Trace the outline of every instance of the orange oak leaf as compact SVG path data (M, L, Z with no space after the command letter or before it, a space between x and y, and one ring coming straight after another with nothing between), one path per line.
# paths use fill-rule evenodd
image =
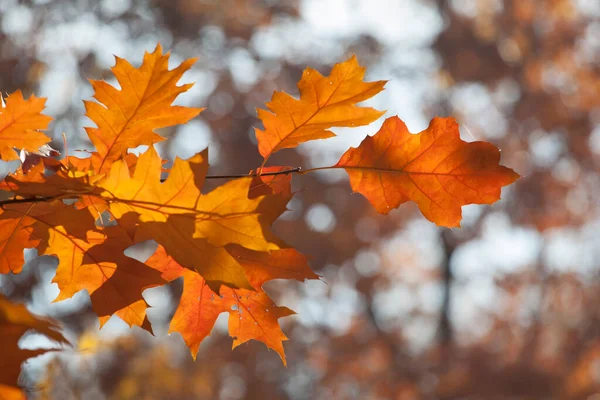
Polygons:
M355 106L356 104L372 97L382 90L387 81L363 82L365 68L358 65L357 57L353 56L346 61L335 65L330 75L325 77L312 68L305 69L298 85L300 92L300 99L296 99L283 92L274 92L271 101L266 104L270 111L259 109L258 116L263 122L264 130L255 129L259 151L266 161L273 153L286 148L291 148L310 140L323 139L335 136L329 129L333 127L348 127L366 125L376 120L384 113L371 108Z
M89 154L89 157L84 157L68 156L60 160L61 166L61 170L66 172L69 176L76 177L86 176L90 177L96 175L94 169L95 164L94 163L98 161L98 156L96 152L84 152L84 154ZM137 156L132 153L128 153L120 157L125 160L132 171L135 167L137 160ZM104 172L108 172L108 165Z
M45 167L43 162L31 167L29 171L25 174L22 170L18 170L14 173L6 176L4 181L0 182L0 190L10 191L21 197L27 198L42 197L65 198L72 198L99 190L91 184L101 178L101 176L90 176L84 175L74 176L70 176L68 171L58 171L53 175L44 175Z
M31 236L35 220L31 218L23 217L21 213L14 213L13 211L4 209L0 211L0 273L5 274L11 272L16 274L21 272L23 267L24 261L23 250L26 248L34 248L39 245L40 240ZM19 205L19 208L27 210L30 205Z
M5 273L9 272L20 273L24 260L22 251L26 248L38 247L41 253L46 249L51 231L60 228L70 237L85 238L88 227L85 223L91 223L93 228L93 221L86 212L79 212L72 207L66 205L60 201L16 204L8 204L3 206L0 212L0 272Z
M73 174L88 175L92 174L94 166L92 162L92 158L93 152L89 153L86 152L85 154L91 154L87 157L78 157L73 155L69 155L64 158L60 161L64 168L68 170Z
M146 53L142 65L136 69L126 60L116 57L116 64L112 70L121 88L120 90L103 81L90 81L95 91L94 98L100 103L85 101L86 114L98 127L85 129L96 148L92 161L96 172L108 172L111 163L125 155L128 149L143 145L150 145L165 139L154 132L154 129L185 123L199 114L203 109L171 105L177 96L191 88L193 84L176 85L182 76L194 63L197 59L188 59L173 70L168 70L169 53L163 55L161 46L159 43L153 53Z
M222 284L238 288L251 288L238 262L222 246L233 243L255 250L265 251L279 248L278 240L270 231L269 227L278 216L285 211L289 197L279 196L265 196L249 199L248 193L252 179L244 178L231 181L204 195L200 192L208 167L206 151L186 160L176 159L167 179L161 184L161 159L152 147L139 157L135 171L132 178L124 161L115 162L107 179L100 185L106 191L103 196L109 203L110 211L120 223L130 215L137 216L137 241L152 238L165 247L168 253L180 264L201 274L214 291Z
M34 330L45 335L52 340L63 345L69 344L65 337L58 331L59 327L58 323L50 319L39 317L29 312L23 304L15 304L0 293L0 336L3 340L0 340L0 372L0 399L25 399L25 396L17 386L21 368L21 364L29 358L37 356L53 350L49 349L40 349L32 350L20 349L18 343L21 338L27 331Z
M278 353L285 365L285 356L282 342L287 339L281 330L277 319L294 314L289 308L276 306L261 288L263 283L272 279L292 279L300 280L317 278L308 265L304 256L292 249L285 249L268 252L255 252L236 246L235 254L241 261L247 273L255 269L259 270L254 274L249 274L253 287L257 290L222 288L219 295L210 289L203 278L197 273L181 267L159 246L155 254L148 260L147 264L163 272L163 279L172 280L182 276L184 280L184 290L178 307L170 325L170 332L179 332L190 349L192 356L195 358L201 343L210 333L218 316L223 312L229 312L229 335L234 337L233 348L252 339L260 341Z
M260 252L247 249L240 246L232 245L226 249L243 267L250 283L255 289L260 290L265 282L276 279L292 279L300 281L307 279L318 279L319 277L311 269L305 256L292 248L279 249L268 252Z
M288 339L282 331L278 321L279 318L295 314L295 312L286 307L276 306L266 293L262 291L255 292L242 289L237 290L228 288L222 294L226 303L229 305L229 314L228 328L230 336L234 338L232 346L233 349L242 344L250 340L257 340L262 342L268 347L278 353L281 358L284 365L286 365L286 359L282 342Z
M92 176L94 175L94 162L96 159L94 156L95 152L90 152L90 157L82 158L74 156L68 156L61 160L60 161L64 169L68 171L70 175L75 176L83 176L81 175ZM121 159L125 160L130 169L133 173L138 158L136 154L132 153L128 153L121 157Z
M268 166L262 168L261 175L254 176L252 179L248 195L252 199L260 196L276 194L286 196L292 196L291 187L292 173L273 175L263 175L266 173L274 173L293 169L293 167L279 166ZM255 173L257 171L251 171L251 173Z
M55 301L65 300L81 290L87 290L90 295L93 309L100 319L101 327L112 315L116 315L131 326L136 325L151 331L146 314L147 304L142 296L143 290L166 283L161 277L159 272L136 260L125 255L124 251L134 243L124 230L117 226L112 226L99 231L88 231L85 240L68 236L60 227L53 231L49 239L49 247L43 254L53 254L59 256L59 264L53 282L58 284L60 292Z
M223 312L228 311L228 305L222 300L220 296L210 289L205 280L196 272L182 268L181 275L184 279L184 287L178 307L170 323L169 333L176 332L180 333L190 350L192 357L196 358L201 342L210 334L219 315Z
M85 182L99 181L97 180L104 178L104 174L94 175L94 161L98 162L98 158L95 158L92 152L92 156L85 158L81 158L73 156L68 156L61 160L61 164L63 167L60 172L69 176L85 180L89 179ZM75 207L79 209L88 209L95 218L100 218L103 212L108 209L108 205L105 200L98 196L80 195L75 203ZM135 164L137 157L133 154L128 153L123 157L128 163Z
M131 325L144 326L146 305L141 295L144 289L165 283L159 273L140 262L125 256L123 251L134 243L120 227L107 228L101 232L95 230L94 221L90 213L84 210L78 210L59 201L4 205L0 218L0 225L3 229L0 235L0 264L3 272L20 272L23 264L23 248L37 247L40 255L54 255L60 260L53 282L58 284L60 291L57 301L70 297L80 290L87 289L91 296L93 309L101 317L116 314Z
M45 98L37 98L32 95L29 99L25 100L19 89L6 99L6 106L0 109L0 158L5 161L18 160L20 155L13 149L22 149L30 152L34 152L51 141L49 137L39 131L47 128L49 123L52 119L51 117L41 114L45 106Z
M54 175L47 175L44 173L45 169L45 161L34 166L25 174L22 169L5 177L4 181L0 182L0 190L10 191L19 196L25 198L67 198L71 199L76 198L75 207L79 209L87 208L96 219L109 207L105 201L98 196L101 189L92 185L94 183L103 178L103 176L90 174L74 169L59 168ZM91 193L96 193L96 196L92 196Z
M358 148L350 148L333 168L343 168L348 172L353 191L363 194L380 213L386 214L392 209L409 200L415 201L425 217L440 226L449 227L459 227L461 218L461 206L469 204L491 204L500 198L501 188L515 181L520 176L512 170L499 164L500 150L487 142L465 142L460 139L458 125L453 118L434 118L427 129L417 134L410 134L405 124L396 116L386 120L381 128L374 136L365 138Z

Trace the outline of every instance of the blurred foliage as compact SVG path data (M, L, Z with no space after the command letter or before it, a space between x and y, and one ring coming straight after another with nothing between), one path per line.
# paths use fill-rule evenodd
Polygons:
M223 330L216 329L193 363L180 338L157 333L158 339L136 330L121 336L99 333L87 299L68 307L47 309L79 339L80 351L57 356L41 370L29 369L39 383L31 396L40 398L191 399L396 399L511 398L594 399L600 396L600 279L599 217L600 179L600 4L593 0L411 0L403 4L430 8L443 22L433 40L419 47L402 40L387 44L370 31L324 36L302 24L311 1L240 0L68 1L6 1L0 2L0 87L4 93L19 89L58 99L49 104L49 113L56 118L53 146L62 150L61 132L85 146L83 131L75 130L84 111L78 99L92 94L84 78L104 79L113 60L107 54L138 54L160 42L178 58L199 57L198 67L189 76L198 89L186 102L208 108L191 128L164 132L173 136L160 151L184 155L209 145L213 173L243 173L260 164L252 129L257 123L255 108L262 106L276 88L297 94L295 84L306 64L321 69L354 54L372 73L391 68L398 82L414 83L409 94L391 86L388 98L413 96L428 118L436 114L457 116L465 138L489 140L503 149L503 161L523 176L496 207L465 208L465 224L460 230L439 230L426 224L412 206L403 206L388 218L379 217L360 196L347 196L348 182L316 175L302 177L294 183L299 192L288 217L276 226L279 235L311 257L311 264L327 284L269 284L269 292L300 315L284 320L289 368L282 368L278 356L255 342L232 351ZM29 262L21 275L2 279L1 291L15 299L27 299L35 305L49 302L47 271L53 267L36 260ZM273 164L305 165L324 155L301 149L274 156ZM175 281L161 296L164 314L171 315L182 285ZM416 88L419 75L431 80L426 91ZM338 1L349 13L362 2ZM378 0L372 6L399 10L384 0ZM398 16L394 26L400 30L405 22ZM403 58L417 60L400 65Z

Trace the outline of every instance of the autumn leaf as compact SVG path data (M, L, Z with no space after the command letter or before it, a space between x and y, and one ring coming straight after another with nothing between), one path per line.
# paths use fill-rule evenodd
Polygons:
M252 178L251 184L249 190L248 197L252 199L260 196L278 194L276 195L292 196L291 187L292 174L290 173L274 175L267 175L270 173L276 173L293 169L292 167L280 166L268 166L262 168L261 172ZM251 174L259 172L257 171L251 171Z
M126 60L116 57L116 64L112 70L121 88L120 90L103 81L90 81L95 92L93 97L100 103L85 101L86 114L98 127L85 129L96 149L92 161L96 172L108 171L111 163L125 155L128 149L143 145L151 145L162 140L161 136L155 133L156 129L185 123L199 114L203 109L171 105L177 96L191 88L193 84L176 85L184 73L189 69L197 59L188 59L173 70L168 70L169 53L162 55L162 46L158 44L154 52L145 54L142 64L139 68L135 68Z
M255 290L222 288L219 295L210 289L203 278L197 273L181 267L159 246L156 252L146 263L162 272L165 280L173 280L181 276L184 278L184 288L180 302L170 325L170 332L180 332L195 359L201 343L210 333L219 315L223 312L229 312L229 333L234 339L233 348L250 340L259 340L279 354L285 364L285 356L282 342L288 339L281 330L277 319L294 314L289 308L276 306L261 288L265 282L274 279L295 279L300 281L319 278L310 269L304 256L293 249L285 249L268 252L256 252L236 246L230 250L244 267Z
M43 133L38 131L47 129L49 123L52 119L51 117L41 114L45 106L45 98L37 98L32 95L29 99L25 100L19 89L6 99L6 106L0 109L0 158L5 161L18 160L19 156L15 149L22 149L30 152L34 152L51 141L51 139Z
M16 195L25 198L45 198L49 197L56 198L72 198L100 190L91 184L103 177L99 176L89 176L85 175L73 176L69 176L69 172L63 171L58 171L52 175L45 175L45 164L42 162L35 165L25 174L21 168L14 173L7 175L4 180L0 184L0 190L11 191Z
M45 335L50 339L61 344L70 344L58 330L59 326L57 322L47 318L41 318L29 312L23 304L15 304L0 293L0 339L0 372L0 399L26 399L23 393L17 388L18 380L21 370L21 364L29 358L43 354L53 349L40 349L32 350L20 349L18 343L22 336L29 330L34 330Z
M17 274L21 272L24 262L23 250L26 248L34 248L39 245L40 240L31 236L35 219L27 218L20 213L15 213L10 210L1 210L0 215L0 273L5 274L11 272ZM19 208L26 210L32 205L19 205Z
M34 166L25 174L22 169L5 177L4 181L0 182L0 190L11 191L16 195L25 198L32 199L37 198L40 202L44 199L71 199L76 198L75 207L79 209L88 209L96 219L109 207L99 195L102 189L92 185L105 177L101 175L88 174L75 169L58 169L54 175L45 175L45 161ZM92 164L88 162L89 167Z
M107 179L101 186L107 191L107 199L112 215L130 231L135 231L131 224L140 225L136 233L137 241L153 239L166 248L169 253L182 265L202 273L216 291L222 283L238 287L250 287L240 265L221 247L213 245L204 238L194 237L196 214L195 209L208 167L206 153L197 155L186 161L177 158L166 181L161 184L161 159L151 147L147 152L140 156L133 177L130 177L127 165L121 161L114 164Z
M113 315L117 315L130 326L137 325L151 331L146 315L147 304L142 296L143 290L166 283L157 271L138 261L125 255L124 251L134 243L124 230L117 226L112 226L99 231L88 231L85 239L72 238L60 228L54 229L48 241L48 249L43 253L59 255L59 264L53 282L58 284L60 292L55 301L60 301L71 297L81 290L87 290L90 295L93 309L100 319L101 326Z
M229 252L244 268L246 274L251 284L255 289L260 290L265 282L276 279L292 279L300 281L307 279L318 279L319 277L309 267L306 257L293 248L288 248L269 251L271 252L260 252L247 249L240 246L232 245L227 248Z
M3 272L20 272L24 263L23 248L37 247L40 255L53 255L59 259L56 275L52 281L58 284L60 291L56 301L62 300L70 297L80 290L86 289L91 295L93 309L101 318L115 314L131 325L144 325L146 304L141 295L144 289L165 283L159 273L140 262L125 256L122 252L134 243L120 227L110 227L100 231L95 230L93 217L85 210L80 210L56 200L52 202L46 202L5 205L0 216L0 263Z
M355 106L356 104L372 97L381 91L387 81L363 82L365 67L360 67L355 56L346 61L335 65L329 76L325 77L312 68L306 68L298 85L300 92L300 99L296 99L283 92L275 92L267 106L270 111L259 109L258 116L263 122L264 130L255 129L259 151L266 161L273 153L286 148L293 148L300 144L310 140L323 139L335 136L329 129L333 127L349 127L366 125L376 120L384 113L371 108Z
M197 272L182 268L181 275L184 279L184 287L178 307L170 323L169 333L176 332L180 333L190 350L192 357L196 358L201 342L210 334L219 315L223 312L228 311L228 304L222 300L220 296L210 289L205 280Z
M262 291L255 292L242 289L237 290L228 288L222 294L226 303L231 311L229 313L228 328L230 336L234 338L232 346L233 349L242 344L250 340L257 340L262 342L270 348L277 352L281 358L284 365L287 365L286 359L282 342L288 339L282 331L278 321L279 318L296 314L287 307L276 306L266 293Z
M106 192L103 196L109 203L110 211L118 221L130 215L138 215L139 241L152 238L165 247L168 253L183 266L198 271L215 291L222 284L239 288L251 288L239 264L223 247L228 244L237 244L253 250L265 251L279 248L279 241L270 231L269 227L278 216L285 211L289 197L279 196L262 196L251 199L247 197L252 180L246 178L230 181L205 195L200 192L208 166L206 151L187 160L176 159L167 179L161 184L161 159L152 147L140 156L133 177L129 176L129 169L123 161L115 162L106 181L100 185Z
M84 158L80 158L72 156L65 157L61 162L62 168L56 173L63 177L67 177L90 184L97 182L105 178L105 174L94 174L94 159L93 152L91 157ZM94 217L99 218L108 208L107 202L96 194L94 196L81 193L77 193L77 200L74 206L79 209L88 209ZM137 155L129 153L122 157L129 167L131 172L134 171L137 160ZM95 193L97 187L87 191L89 193ZM71 192L71 196L75 195Z
M365 138L358 148L350 148L333 168L343 168L348 172L353 190L364 195L379 213L387 214L390 210L409 200L416 202L425 217L440 226L455 227L460 226L461 206L469 204L491 204L500 198L501 188L515 181L520 176L510 169L499 165L500 153L497 148L486 142L465 142L460 139L458 125L453 118L434 118L427 129L417 134L410 134L405 124L396 116L386 120L381 128L374 136Z
M89 214L85 212L79 212L72 207L66 205L60 201L49 202L10 204L4 205L0 213L0 268L3 273L11 272L20 273L24 262L23 249L37 247L42 254L48 245L49 236L53 230L60 228L64 230L64 236L84 238L88 229L86 222L93 224L93 219L89 218Z

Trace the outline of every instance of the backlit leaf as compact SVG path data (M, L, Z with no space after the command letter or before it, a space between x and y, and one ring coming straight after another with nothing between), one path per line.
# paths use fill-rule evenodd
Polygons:
M60 292L55 301L63 300L84 289L90 294L94 311L100 317L101 325L112 315L117 315L130 325L143 326L146 321L146 303L142 296L142 291L165 283L157 271L132 258L125 256L124 251L132 245L132 240L120 227L112 226L99 231L88 231L86 240L70 237L60 228L53 231L45 254L56 254L59 258L59 264L53 282L58 284Z
M39 247L41 254L47 248L49 237L55 229L61 229L63 235L84 239L89 228L86 223L93 224L93 219L85 212L79 212L72 207L64 204L60 201L4 205L0 213L0 266L2 273L12 272L17 273L21 271L24 260L22 251L27 248Z
M42 98L37 98L32 95L29 99L25 100L20 89L5 99L6 107L0 107L0 158L5 161L15 160L19 160L19 155L14 149L24 150L32 152L36 151L41 147L49 143L51 139L40 131L46 129L52 118L48 116L41 114L45 106L46 99Z
M103 81L91 81L95 92L93 97L100 103L85 101L86 114L98 127L85 129L96 148L92 161L97 172L108 171L111 163L125 155L128 149L143 145L151 145L162 140L161 136L155 133L155 129L185 123L199 114L203 109L171 105L177 96L191 88L193 84L176 85L182 76L194 63L196 59L188 59L173 70L168 69L169 54L162 55L162 48L159 43L153 53L146 53L142 65L136 69L126 60L116 57L116 64L112 70L121 88L120 90Z
M184 276L184 288L180 302L170 325L170 332L179 332L190 349L192 356L195 358L201 343L210 333L220 313L229 312L229 334L234 338L233 348L252 339L260 341L278 353L285 364L285 356L282 342L287 340L278 323L279 318L294 314L289 308L276 306L261 288L262 283L272 279L285 278L292 276L297 280L312 279L318 277L309 268L304 257L295 251L282 253L276 255L249 251L242 262L247 273L254 268L264 269L251 277L251 281L256 290L222 288L219 294L211 290L204 279L197 273L181 267L167 254L163 248L159 247L156 252L146 263L162 272L165 279L172 280ZM284 259L290 260L286 266Z
M249 198L253 198L265 195L269 195L276 194L286 196L292 196L291 187L292 173L273 175L263 175L266 173L274 173L292 169L292 167L278 166L269 166L262 168L261 174L253 177L248 194Z
M312 68L306 68L298 85L300 92L300 99L296 99L283 92L275 92L267 106L270 111L259 109L258 116L263 122L264 130L256 129L256 134L260 154L266 159L279 150L293 147L310 140L323 139L335 136L329 129L333 127L349 127L366 125L378 119L383 113L372 108L355 106L356 104L372 97L381 91L387 81L364 82L365 67L360 67L354 56L346 61L335 65L330 75L325 77Z
M351 148L343 155L335 167L345 168L348 173L353 190L364 195L380 213L386 214L392 209L409 200L416 202L425 217L440 226L455 227L460 226L461 206L469 204L491 204L500 198L501 188L515 181L520 176L510 169L499 165L500 151L491 144L484 142L465 142L460 139L458 125L453 118L434 118L427 129L417 134L410 134L405 124L397 116L386 119L380 130L374 136L365 138L358 148Z
M155 150L151 148L140 156L133 177L129 176L127 165L121 161L114 164L107 179L101 186L105 189L111 212L118 220L130 215L138 215L140 241L152 238L165 247L168 253L183 266L198 271L215 291L222 284L239 288L251 288L240 265L223 247L228 244L236 244L255 250L263 251L279 249L278 239L270 232L270 225L285 209L289 197L279 196L262 196L251 199L247 197L252 180L247 178L230 181L205 195L200 192L208 166L206 151L187 160L177 159L164 183L160 182L161 160Z
M271 252L259 252L247 249L240 246L229 246L228 250L243 267L250 282L255 289L260 289L265 282L275 279L292 279L300 281L307 279L318 279L319 277L310 269L306 257L294 249L289 248L269 251Z

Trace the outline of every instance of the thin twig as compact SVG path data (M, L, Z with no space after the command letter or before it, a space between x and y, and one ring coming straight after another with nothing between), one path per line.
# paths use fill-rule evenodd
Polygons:
M231 179L249 177L254 177L259 176L258 172L248 174L230 175L207 175L204 179ZM260 174L260 176L266 176L281 175L293 173L298 173L301 171L301 167L297 167L289 169L280 171L272 172L267 172Z
M297 172L302 175L313 172L325 170L338 169L339 169L343 168L335 165L331 166L329 166L312 168L300 171Z
M35 197L29 198L9 199L0 201L0 207L5 206L3 205L16 204L26 203L39 202L50 201L60 198L58 197L51 196L47 197Z
M6 205L15 204L30 203L50 201L66 197L63 195L59 196L37 197L22 198L14 199L0 200L0 208ZM228 175L208 175L204 178L209 179L230 179L250 177L255 177L260 175L255 172L250 174ZM280 171L262 173L260 176L264 176L285 175L293 173L300 173L302 167L297 167L293 168ZM73 197L77 197L75 194Z

